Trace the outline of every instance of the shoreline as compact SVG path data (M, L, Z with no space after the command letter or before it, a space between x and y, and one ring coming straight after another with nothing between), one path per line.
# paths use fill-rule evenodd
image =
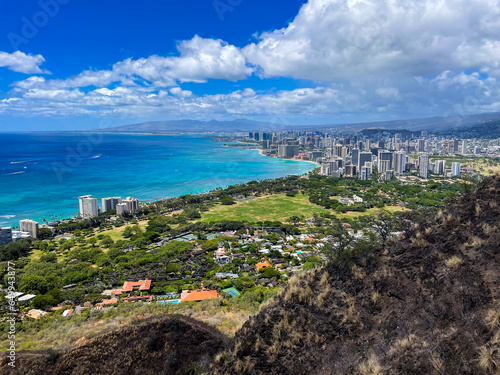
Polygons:
M263 151L265 150L255 148L255 149L252 150L258 150L261 156L270 157L277 159L292 161L310 163L315 165L318 167L322 166L318 163L310 160L305 160L293 159L287 159L273 156L265 155Z

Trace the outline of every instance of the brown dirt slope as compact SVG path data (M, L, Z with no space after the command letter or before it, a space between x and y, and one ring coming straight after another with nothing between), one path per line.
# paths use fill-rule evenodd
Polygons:
M44 374L59 375L65 374L80 375L133 375L138 374L145 375L186 374L190 369L194 369L197 373L203 368L207 368L215 353L221 349L226 339L215 329L205 324L190 318L177 316L172 316L143 321L134 326L128 326L101 336L81 346L75 347L59 354L54 352L38 353L28 352L18 353L16 360L16 367L14 371L7 365L4 359L0 365L0 374L7 374L40 375Z
M414 217L403 235L386 243L376 253L364 254L356 252L340 257L321 270L291 280L289 285L273 302L245 324L237 335L233 347L218 356L211 374L307 374L314 375L347 374L500 374L500 177L497 175L484 181L475 193L462 197L441 212L431 217Z

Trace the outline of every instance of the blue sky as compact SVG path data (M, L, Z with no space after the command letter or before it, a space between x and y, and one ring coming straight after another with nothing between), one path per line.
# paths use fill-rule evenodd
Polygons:
M500 111L500 5L494 0L445 0L438 4L430 0L373 1L335 0L223 0L191 1L151 0L133 1L25 0L0 2L0 130L71 130L119 125L144 121L189 118L205 120L242 118L299 124L320 123L341 123L417 117L457 115Z

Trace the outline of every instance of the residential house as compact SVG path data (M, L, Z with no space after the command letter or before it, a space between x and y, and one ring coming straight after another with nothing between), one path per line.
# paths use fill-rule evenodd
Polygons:
M136 282L132 282L128 281L124 283L122 289L118 290L114 290L111 292L111 296L114 297L124 294L130 294L130 293L138 291L142 293L143 292L149 292L151 288L151 280L143 280Z
M181 294L181 302L195 301L196 302L203 300L210 299L215 299L219 297L218 291L214 290L202 289L200 290L183 290Z
M214 275L219 278L224 279L228 277L232 279L236 279L240 277L239 276L238 274L228 273L219 272Z
M260 263L257 263L256 266L257 270L260 271L264 269L265 268L271 267L272 269L272 266L267 259L263 258L262 258Z
M35 309L31 309L23 316L38 320L39 319L45 315L47 313L44 311Z
M223 255L224 256L216 257L215 256L214 260L217 264L222 265L223 265L231 263L231 260L229 256Z

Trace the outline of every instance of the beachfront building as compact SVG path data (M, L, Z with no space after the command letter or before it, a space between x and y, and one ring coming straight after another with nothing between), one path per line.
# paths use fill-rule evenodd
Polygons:
M23 220L21 220L19 226L20 232L25 232L29 233L32 238L37 238L38 236L39 224L35 221L27 219Z
M284 144L278 146L278 156L280 157L287 158L291 158L299 154L299 146L297 145Z
M120 203L116 205L116 211L117 215L123 215L126 213L131 213L135 211L139 208L139 200L136 198L128 197Z
M5 228L0 227L0 246L6 245L12 242L12 229L9 227L3 227Z
M92 197L92 195L86 195L84 196L80 196L79 199L80 216L84 219L99 216L99 208L97 203L97 199Z
M129 212L133 212L137 210L139 207L139 200L136 198L128 197L121 203L125 203L127 206Z
M107 212L116 209L116 206L121 203L122 203L122 201L121 197L110 197L106 198L102 198L102 212Z

